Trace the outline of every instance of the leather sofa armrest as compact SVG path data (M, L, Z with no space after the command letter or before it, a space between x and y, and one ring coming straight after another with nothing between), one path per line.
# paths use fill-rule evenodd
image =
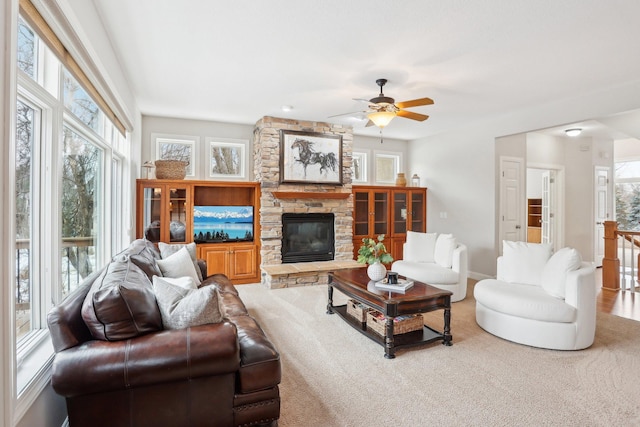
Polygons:
M199 377L228 374L237 372L240 365L240 357L236 326L229 321L216 324L210 324L179 330L166 330L149 334L132 339L114 342L93 340L57 353L53 362L52 385L56 392L67 397L146 386L159 383L186 380Z

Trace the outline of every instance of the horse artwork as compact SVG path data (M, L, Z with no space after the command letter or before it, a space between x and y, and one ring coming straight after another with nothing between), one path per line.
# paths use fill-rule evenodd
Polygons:
M314 151L313 147L314 143L307 140L297 138L291 146L291 149L298 149L298 158L295 158L295 161L300 163L303 167L304 171L304 178L307 178L307 169L309 165L318 165L320 174L326 176L329 170L336 172L337 160L335 153L331 152L326 153Z
M286 182L341 183L341 138L333 135L317 135L308 133L289 131L284 131L283 152L282 175L281 179Z

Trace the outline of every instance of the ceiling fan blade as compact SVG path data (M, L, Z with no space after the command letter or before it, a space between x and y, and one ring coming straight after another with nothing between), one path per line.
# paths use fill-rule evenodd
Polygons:
M360 111L348 112L350 113L345 113L329 116L327 117L329 118L352 115L359 113L366 113L366 111L358 110Z
M432 99L425 97L426 98L422 98L408 101L400 102L399 102L395 104L398 108L402 109L403 108L407 108L419 106L428 105L434 104L434 101Z
M367 127L374 126L375 125L373 121L369 120L368 120L367 124L364 126Z
M369 103L370 101L369 99L359 98L353 98L352 100L361 102L365 102Z
M396 114L401 117L419 121L423 121L429 118L429 116L427 115L412 112L404 110L399 110Z

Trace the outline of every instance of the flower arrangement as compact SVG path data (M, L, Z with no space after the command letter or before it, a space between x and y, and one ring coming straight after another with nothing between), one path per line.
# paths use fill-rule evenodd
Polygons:
M358 255L357 262L364 264L373 264L377 262L384 263L389 263L393 261L393 257L389 254L383 242L385 237L383 233L377 237L377 241L371 238L363 238L362 240L363 244L358 251Z

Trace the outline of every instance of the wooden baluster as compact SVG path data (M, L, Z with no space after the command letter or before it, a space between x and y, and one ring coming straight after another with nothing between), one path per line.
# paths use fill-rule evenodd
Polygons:
M618 237L617 232L617 222L613 221L604 221L604 256L602 262L602 275L603 289L614 290L620 290L620 262L617 253L617 241Z

